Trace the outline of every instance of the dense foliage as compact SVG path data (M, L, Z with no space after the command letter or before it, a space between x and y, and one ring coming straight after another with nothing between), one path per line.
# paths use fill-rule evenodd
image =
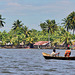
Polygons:
M75 29L75 12L73 11L72 13L67 16L67 17L63 19L63 23L62 21L63 26L59 26L57 25L55 20L48 20L50 19L46 20L46 22L40 24L40 26L42 30L43 31L38 31L34 29L29 30L28 27L23 24L22 21L19 20L15 21L14 22L12 26L12 29L8 32L5 31L5 30L2 32L0 32L0 43L1 45L5 45L9 43L14 45L16 45L14 46L19 45L23 43L25 45L33 44L34 43L38 41L51 41L51 45L58 44L58 45L63 43L63 42L67 44L71 42L71 40L75 39L74 31ZM3 23L1 22L5 23L6 22L2 21L1 15L0 17L0 22ZM73 30L73 34L71 33L72 31L70 30ZM1 23L0 25L2 25Z

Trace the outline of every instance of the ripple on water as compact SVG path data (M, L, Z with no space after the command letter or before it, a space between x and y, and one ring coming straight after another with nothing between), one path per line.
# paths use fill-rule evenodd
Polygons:
M66 74L71 75L75 75L75 61L71 61L57 60L45 60L42 55L42 52L47 51L45 52L50 52L50 48L49 50L45 49L47 50L41 50L35 49L37 50L33 49L35 50L31 49L33 50L27 50L23 49L25 50L20 49L22 50L19 49L15 50L17 49L12 50L11 48L10 50L8 49L6 50L1 50L0 52L2 53L0 53L2 57L0 57L1 58L2 58L0 61L0 75L68 75ZM64 52L63 49L61 52L65 53ZM75 52L72 53L75 54Z
M48 72L57 71L56 68L51 68L53 69L46 69L43 71L50 71Z
M2 69L0 73L5 74L10 74L8 75L12 74L16 74L15 73L10 71L6 69Z

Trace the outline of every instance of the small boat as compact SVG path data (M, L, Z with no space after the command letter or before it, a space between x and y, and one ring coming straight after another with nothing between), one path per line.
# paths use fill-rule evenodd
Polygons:
M54 57L50 56L51 55L43 52L42 53L43 57L46 59L53 59L64 60L75 60L75 57L66 57L58 56Z

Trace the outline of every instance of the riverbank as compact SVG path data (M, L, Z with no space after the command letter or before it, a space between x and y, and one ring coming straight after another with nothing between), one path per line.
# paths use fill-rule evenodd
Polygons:
M12 46L14 47L0 47L0 49L53 49L53 47L49 47L37 48L30 48L29 46L27 47L18 47ZM56 49L63 49L63 50L68 48L66 47L56 47ZM70 49L75 50L75 46L74 48L72 48Z

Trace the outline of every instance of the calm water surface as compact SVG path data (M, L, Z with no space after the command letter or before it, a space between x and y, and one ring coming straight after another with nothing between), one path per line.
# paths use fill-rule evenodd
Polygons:
M53 50L45 49L47 50L43 49L0 49L0 75L75 75L75 61L73 60L48 60L44 59L43 55L42 57L42 52L51 53L52 51ZM61 52L60 55L63 56L64 56L65 50L57 50L57 52ZM72 55L70 56L75 56L75 50L72 50Z

